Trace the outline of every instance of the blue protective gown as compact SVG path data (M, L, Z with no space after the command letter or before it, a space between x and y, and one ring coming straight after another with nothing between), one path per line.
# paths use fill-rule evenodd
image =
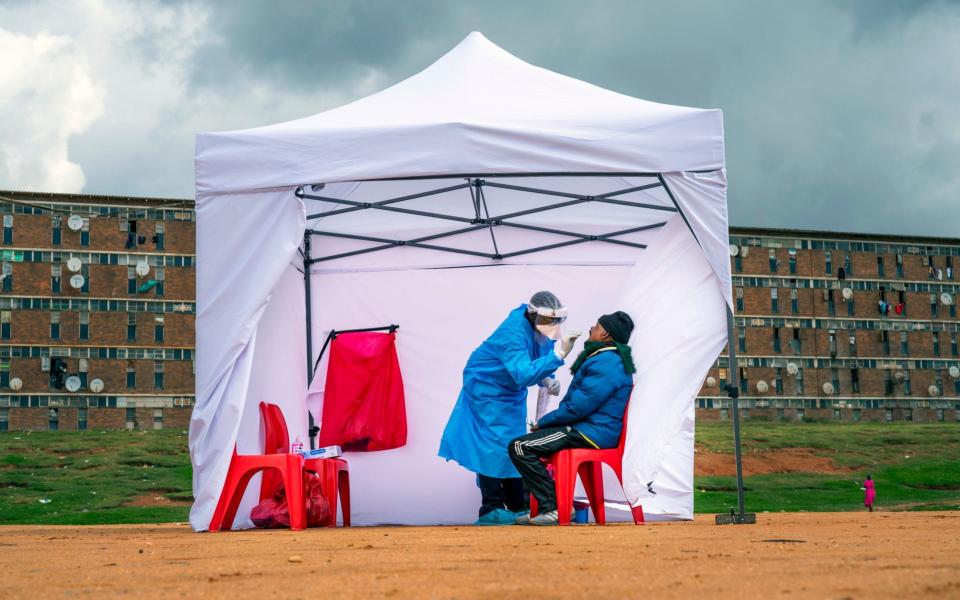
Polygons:
M513 439L526 433L527 389L553 373L564 363L554 352L554 341L538 334L525 317L527 306L524 304L510 312L506 320L471 355L463 371L463 386L441 440L439 456L448 460L453 460L469 470L489 477L502 478L520 477L507 454L507 445Z

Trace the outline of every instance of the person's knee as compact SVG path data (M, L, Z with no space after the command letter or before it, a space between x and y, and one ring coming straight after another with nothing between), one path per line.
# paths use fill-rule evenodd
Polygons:
M512 440L508 443L507 448L508 454L512 460L522 455L522 452L520 446L523 440L522 436Z

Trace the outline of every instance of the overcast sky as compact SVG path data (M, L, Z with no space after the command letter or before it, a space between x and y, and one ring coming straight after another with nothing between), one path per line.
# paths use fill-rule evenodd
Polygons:
M724 109L731 224L929 235L960 236L960 2L943 0L663 1L388 1L117 1L113 0L41 1L0 0L0 189L192 197L194 133L253 127L314 114L379 90L420 71L474 30L526 61L629 95L665 103Z

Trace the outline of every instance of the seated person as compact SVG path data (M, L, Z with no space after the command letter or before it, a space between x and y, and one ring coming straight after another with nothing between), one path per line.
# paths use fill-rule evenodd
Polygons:
M525 514L517 519L517 524L553 525L559 523L554 481L540 459L567 448L612 448L617 446L623 425L623 414L633 386L632 374L636 372L628 342L634 326L630 316L621 311L600 317L591 330L583 350L571 367L574 377L569 389L557 409L541 417L538 423L531 426L531 433L516 438L508 444L509 457L538 503L539 513L535 518Z

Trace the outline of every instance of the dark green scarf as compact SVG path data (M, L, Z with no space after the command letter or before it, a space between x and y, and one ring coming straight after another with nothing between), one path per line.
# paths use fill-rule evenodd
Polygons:
M624 369L626 374L632 374L637 371L632 358L632 354L630 346L616 342L586 341L584 344L584 348L571 366L571 372L576 373L577 371L588 358L601 349L609 347L615 347L623 363Z

